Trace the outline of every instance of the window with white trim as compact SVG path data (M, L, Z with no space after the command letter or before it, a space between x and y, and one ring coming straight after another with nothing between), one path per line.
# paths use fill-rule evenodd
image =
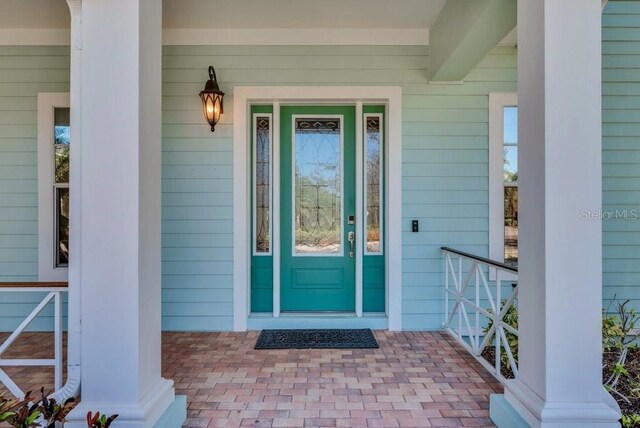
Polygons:
M38 254L39 258L38 269L40 281L67 281L69 256L69 217L70 205L69 176L71 141L70 134L70 120L69 93L39 93L38 98L38 215L39 247Z
M518 262L518 119L517 93L490 93L489 98L489 221L490 243L490 258L517 266Z

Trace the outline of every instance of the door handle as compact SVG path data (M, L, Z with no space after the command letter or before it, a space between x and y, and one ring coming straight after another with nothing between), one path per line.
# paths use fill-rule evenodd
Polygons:
M352 258L354 257L355 253L354 247L355 241L355 232L351 231L349 232L348 233L348 240L350 244L350 248L349 257Z

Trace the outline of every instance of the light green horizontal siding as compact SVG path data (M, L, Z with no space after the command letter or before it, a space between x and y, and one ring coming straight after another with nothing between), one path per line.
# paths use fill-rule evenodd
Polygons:
M631 299L636 307L640 306L640 143L640 37L640 2L611 1L607 4L603 18L603 212L627 213L627 218L613 218L603 220L603 290L604 306L608 307L609 300L615 298L622 300Z
M65 47L18 47L0 46L0 281L37 281L38 269L38 253L37 136L37 92L69 92L69 49ZM18 325L24 318L45 296L40 293L1 293L0 298L0 330L8 330ZM32 324L31 329L39 330L50 329L53 325L53 309L51 303Z
M516 91L516 53L514 48L497 48L472 71L464 85L430 85L426 83L429 48L416 46L389 47L375 46L258 47L166 46L164 50L163 118L164 154L163 184L164 254L164 290L187 289L191 280L195 291L204 285L199 272L214 276L210 281L223 281L228 291L232 291L231 258L215 259L217 249L224 253L225 247L212 242L221 238L226 240L227 255L232 253L231 219L232 211L232 98L225 99L225 114L213 135L202 122L199 101L196 95L201 89L207 65L214 65L223 90L230 96L235 85L370 85L401 86L403 91L403 265L404 279L403 324L406 329L439 329L442 321L443 276L440 249L441 245L453 245L486 254L488 243L488 92L493 91ZM189 306L176 306L171 317L190 317ZM410 233L410 219L420 219L422 233ZM167 284L168 274L181 276L182 280ZM209 256L218 262L193 263ZM193 302L200 302L200 295L194 295ZM193 239L177 235L183 232ZM166 252L169 241L172 252ZM168 210L169 201L174 209Z

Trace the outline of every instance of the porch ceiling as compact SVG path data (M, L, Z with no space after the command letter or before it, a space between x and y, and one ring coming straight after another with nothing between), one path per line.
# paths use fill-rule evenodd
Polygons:
M13 28L70 28L70 15L66 0L2 0L0 3L0 28L6 29Z
M200 30L194 44L203 43L197 39L203 35L214 44L267 44L254 42L257 35L246 36L262 29L268 30L263 37L268 41L275 31L281 40L272 44L287 44L292 31L298 29L311 33L312 44L319 44L318 40L326 39L326 44L367 44L364 40L353 39L353 32L362 32L359 39L370 37L369 44L429 44L428 31L437 20L447 0L325 0L321 2L314 0L163 0L164 9L163 13L164 29L175 33L193 30ZM68 44L70 23L69 11L65 0L0 0L0 44ZM510 46L517 45L517 35L515 30L499 44ZM183 44L170 36L164 43L171 44ZM303 37L297 37L297 44L306 44ZM375 34L367 31L374 28L379 29ZM337 30L332 34L323 32L331 29Z
M238 29L267 28L376 28L421 29L431 27L447 0L402 0L390 2L386 0L325 0L321 2L314 0L164 0L164 28L234 28ZM69 28L70 24L69 12L65 0L1 0L0 5L0 28Z
M237 1L227 0L164 0L164 27L169 28L422 28L429 28L436 19L447 0L402 0L398 1L378 0L241 0Z

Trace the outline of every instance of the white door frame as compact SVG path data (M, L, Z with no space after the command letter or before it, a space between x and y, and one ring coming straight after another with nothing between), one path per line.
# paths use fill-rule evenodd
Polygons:
M281 104L325 104L329 103L352 104L362 113L362 104L385 104L387 108L387 119L385 153L385 173L387 184L385 194L385 227L386 297L386 308L389 330L400 331L402 323L402 306L401 185L402 121L401 87L350 87L234 87L234 115L233 153L234 235L234 269L234 310L233 315L234 331L246 331L248 316L250 312L250 274L251 246L250 237L251 223L250 184L251 160L249 152L249 126L251 122L250 105L254 103L273 103L274 149L279 145L279 108ZM362 141L361 118L356 117L356 131ZM279 265L278 248L273 248L274 265ZM356 308L362 299L361 290L356 295ZM274 301L280 298L274 282ZM274 175L274 186L278 191L279 181ZM274 236L280 228L274 220ZM274 306L274 315L278 315L279 309ZM274 163L279 163L279 157L274 156ZM278 208L274 205L274 218Z

